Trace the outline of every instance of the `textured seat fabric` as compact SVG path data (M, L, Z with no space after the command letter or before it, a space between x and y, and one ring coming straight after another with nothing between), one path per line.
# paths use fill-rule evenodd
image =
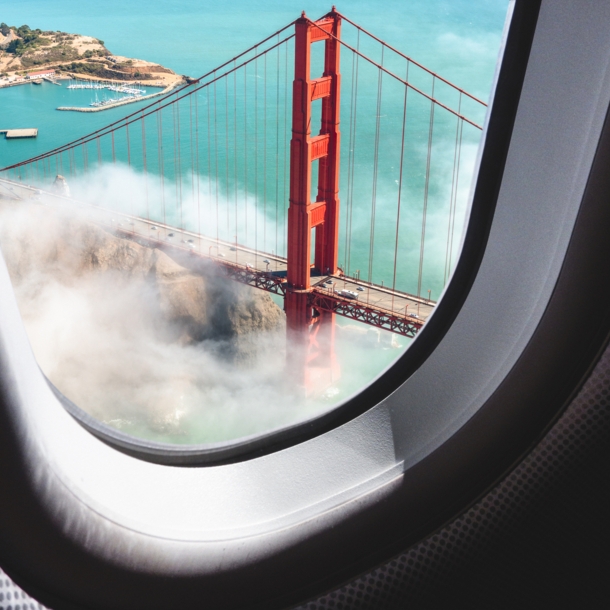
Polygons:
M44 610L44 607L30 597L14 583L8 577L0 568L0 610Z

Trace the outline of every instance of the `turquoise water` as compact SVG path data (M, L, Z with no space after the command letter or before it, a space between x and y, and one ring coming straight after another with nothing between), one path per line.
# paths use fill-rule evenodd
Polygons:
M330 7L328 3L278 0L255 2L236 0L226 7L218 3L202 3L195 0L172 1L170 10L166 2L137 0L82 4L79 0L22 0L10 3L5 0L0 4L0 19L11 25L27 23L30 27L79 33L99 37L113 53L158 62L182 74L198 77L299 16L303 8L312 17L324 14ZM337 7L353 20L459 86L484 99L488 98L508 2L504 0L390 0L383 2L356 0ZM134 110L134 106L90 114L59 113L55 109L62 100L61 88L44 85L40 88L28 86L2 90L0 100L0 129L19 124L40 128L38 142L0 142L0 166L22 159L94 130Z
M0 22L73 32L99 37L116 54L158 62L182 74L195 77L205 73L299 16L304 7L310 17L320 16L331 8L326 3L258 2L233 1L228 8L189 0L167 3L152 1L108 2L84 5L74 0L25 0L0 7ZM269 105L260 88L258 102L241 114L243 98L237 89L235 109L224 103L220 86L218 103L212 107L206 89L195 95L203 117L210 108L221 128L206 133L202 125L201 138L235 141L244 161L222 154L208 157L208 166L199 168L205 219L219 228L219 236L231 242L237 233L239 243L281 253L285 252L285 184L274 168L273 156L287 145L272 121L284 121L280 103L277 117L270 112L269 128L262 121ZM483 100L489 97L508 0L404 1L368 2L358 0L336 8L396 48ZM358 137L350 141L348 92L355 75L350 53L342 52L342 206L347 200L349 150L353 148L354 237L348 245L345 212L340 230L340 263L350 274L360 270L360 278L391 285L393 257L403 89L386 78L380 116L380 150L376 204L374 264L368 246L371 233L371 175L375 122L365 120L376 114L377 71L361 64ZM0 138L0 167L41 153L97 129L144 106L146 102L96 113L57 112L59 105L89 105L94 94L90 91L72 91L46 83L0 90L0 128L38 127L37 140L9 141ZM441 294L447 274L447 207L456 126L452 115L439 111L435 116L429 211L422 294L431 289L433 300ZM409 204L401 217L399 247L402 263L396 274L397 288L416 293L422 193L430 107L415 98L410 99L403 198ZM183 158L165 161L166 185L153 177L161 161L149 153L145 206L151 218L171 220L196 229L193 215L187 208L196 200L192 167L188 163L188 149L193 140L192 133L182 141ZM353 341L346 330L336 344L343 375L336 400L341 400L378 374L410 343L402 337L392 349L388 333L382 332L386 346L372 351L361 334ZM455 239L450 253L455 264L480 132L466 127L455 227ZM178 118L184 127L192 117L193 105L186 101L178 112L164 111L164 151L176 150L169 127ZM254 128L267 137L263 154L241 142L241 128L248 120L251 147ZM96 150L90 146L86 158L112 161L108 142ZM189 440L220 440L231 434L210 435L209 427L194 436L191 418ZM147 146L159 144L155 123L146 120ZM132 140L130 151L133 172L145 155ZM235 112L240 132L225 129L225 115ZM482 124L485 112L467 104L461 108ZM251 85L266 67L260 63L243 77ZM274 206L281 230L273 237L266 229L266 222L274 220ZM113 199L114 206L133 211L134 197L122 202L118 194ZM127 144L119 133L114 143L118 155L125 155ZM230 424L218 427L246 434L257 429ZM185 209L177 194L192 186L193 191ZM423 76L411 73L410 79L423 88L429 85ZM439 88L435 94L452 105L457 101ZM372 45L362 50L378 61L379 49ZM84 193L92 185L73 181L71 187ZM292 61L291 55L277 56L278 66ZM275 83L271 83L266 95L275 100ZM58 168L48 164L50 178ZM340 318L341 325L357 325ZM391 67L397 72L403 68L397 63ZM270 70L276 60L270 55Z

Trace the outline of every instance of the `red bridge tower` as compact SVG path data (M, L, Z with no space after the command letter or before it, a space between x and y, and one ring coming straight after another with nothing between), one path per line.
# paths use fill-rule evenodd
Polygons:
M339 43L341 20L333 7L332 11L317 22L311 22L304 14L296 22L295 45L295 79L293 85L293 104L292 137L290 151L290 198L288 216L287 290L285 303L288 331L304 332L311 323L313 312L309 304L310 280L312 268L319 274L336 274L338 269L339 183L339 161L340 143L339 120L340 103ZM322 40L325 44L324 72L321 77L312 79L310 73L311 45ZM322 99L320 134L311 136L312 102ZM316 200L312 202L312 163L318 161L318 179ZM312 231L315 231L315 250L312 263Z

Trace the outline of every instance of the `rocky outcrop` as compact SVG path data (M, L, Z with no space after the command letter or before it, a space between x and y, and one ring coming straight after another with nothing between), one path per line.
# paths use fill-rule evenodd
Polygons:
M215 274L213 269L202 268L197 272L181 265L161 250L120 237L83 218L75 217L73 213L63 213L41 205L21 203L17 204L5 202L0 207L0 245L14 283L29 282L33 287L49 278L64 284L73 284L86 275L102 274L108 277L108 286L118 291L124 287L140 283L150 296L147 302L165 324L161 325L166 340L194 343L207 339L238 339L247 346L247 337L251 332L279 329L285 324L284 314L267 294L252 288L231 282Z
M140 74L155 74L162 73L173 74L173 71L160 65L156 64L145 64L141 62L136 65L121 65L114 69L117 71L127 73L131 75Z

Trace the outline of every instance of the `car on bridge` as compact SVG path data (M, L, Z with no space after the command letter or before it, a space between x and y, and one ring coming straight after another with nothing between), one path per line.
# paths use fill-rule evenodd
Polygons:
M337 291L337 294L346 298L353 299L358 299L358 295L359 296L357 292L350 290L345 289Z

